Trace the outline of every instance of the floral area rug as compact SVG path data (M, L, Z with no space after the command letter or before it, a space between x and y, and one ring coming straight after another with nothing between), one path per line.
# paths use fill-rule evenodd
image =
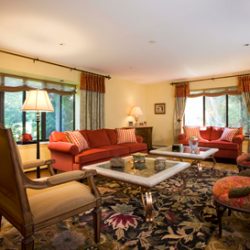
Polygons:
M172 250L179 249L223 249L225 248L217 248L221 242L214 235L217 229L215 211L212 200L211 193L211 189L214 182L219 178L229 175L236 174L228 171L217 171L212 175L212 169L203 169L201 175L197 178L197 172L193 169L189 169L184 172L187 179L186 189L179 193L182 182L181 176L176 176L161 183L151 190L154 199L155 217L152 223L144 221L144 211L141 202L141 192L140 188L102 178L98 178L97 185L103 197L101 240L99 244L94 243L93 238L92 217L90 213L71 218L55 225L46 228L40 231L35 234L35 249L58 249L62 250L85 249L95 249L106 250L113 249L118 250L135 249L152 249L163 250L168 249ZM15 228L3 218L2 226L2 230L0 234L0 249L20 249L22 237ZM231 243L227 242L226 238L221 239L231 245L235 238L241 234L233 231L238 221L226 221L227 234L223 229L223 234L231 239ZM248 249L249 240L245 240L241 248L234 249ZM212 236L213 239L211 244L207 244Z

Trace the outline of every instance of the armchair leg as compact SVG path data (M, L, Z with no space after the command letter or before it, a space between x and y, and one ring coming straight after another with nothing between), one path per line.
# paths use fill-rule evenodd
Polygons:
M20 249L25 250L33 250L34 248L34 240L32 235L30 236L24 237L22 241L22 248Z
M94 233L95 241L97 244L100 240L100 236L101 222L101 208L99 207L100 208L95 208L93 212L93 219Z

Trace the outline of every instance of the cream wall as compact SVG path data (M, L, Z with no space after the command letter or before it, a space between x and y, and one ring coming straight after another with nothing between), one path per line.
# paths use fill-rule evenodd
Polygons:
M173 140L173 125L174 103L174 87L167 82L162 82L144 86L146 87L147 112L147 122L153 126L153 145L167 145L172 144ZM166 114L154 114L154 103L166 103Z
M145 97L146 90L144 85L135 83L117 78L113 76L111 80L106 81L105 108L105 126L108 128L112 128L128 126L128 121L134 121L133 117L129 116L129 113L132 107L136 105L140 106L143 112L143 116L139 118L139 122L146 121L147 114L146 95Z

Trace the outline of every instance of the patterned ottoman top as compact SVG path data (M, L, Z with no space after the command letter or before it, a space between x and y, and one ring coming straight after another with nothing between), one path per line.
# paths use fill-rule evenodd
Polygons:
M229 176L231 177L226 177L222 178L215 183L213 187L213 194L216 199L222 203L231 207L239 208L244 209L249 209L250 211L250 193L246 196L237 198L229 198L228 194L231 189L246 187L250 187L250 177L240 176Z

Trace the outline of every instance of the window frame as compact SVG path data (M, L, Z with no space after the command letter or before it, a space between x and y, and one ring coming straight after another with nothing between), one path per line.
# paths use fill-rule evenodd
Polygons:
M6 125L5 112L5 93L11 93L20 92L22 96L22 105L26 98L26 93L31 87L27 87L26 84L27 81L31 81L33 80L41 83L48 92L53 93L59 95L59 125L57 129L61 132L63 126L62 122L63 96L73 96L72 109L73 114L72 115L73 119L72 130L75 130L75 114L76 106L75 108L76 98L76 86L69 84L65 83L61 83L45 80L26 77L15 75L5 74L0 72L0 123ZM41 131L40 136L40 141L45 142L49 140L49 138L46 138L46 112L41 112L40 127ZM23 86L19 86L17 90L16 87L11 88L6 81L5 77L10 78L15 78L23 80ZM22 134L26 133L27 112L22 112ZM31 144L36 143L36 140L32 140L31 142L27 142L17 141L18 144ZM52 87L48 89L49 85L47 84L54 84L55 88ZM65 90L68 88L70 90Z
M226 125L224 126L228 127L229 125L229 96L230 94L225 93L218 96L225 96L225 101L226 109L225 114L226 112L226 118L225 116ZM208 126L206 124L206 97L212 97L210 96L202 95L203 103L202 101L203 105L203 127L204 127ZM185 112L184 114L184 119L183 117L184 126L189 126L185 124L187 123L186 122L185 117ZM196 98L199 96L189 96L191 97L186 97L191 99ZM239 94L233 94L236 95L241 95Z

